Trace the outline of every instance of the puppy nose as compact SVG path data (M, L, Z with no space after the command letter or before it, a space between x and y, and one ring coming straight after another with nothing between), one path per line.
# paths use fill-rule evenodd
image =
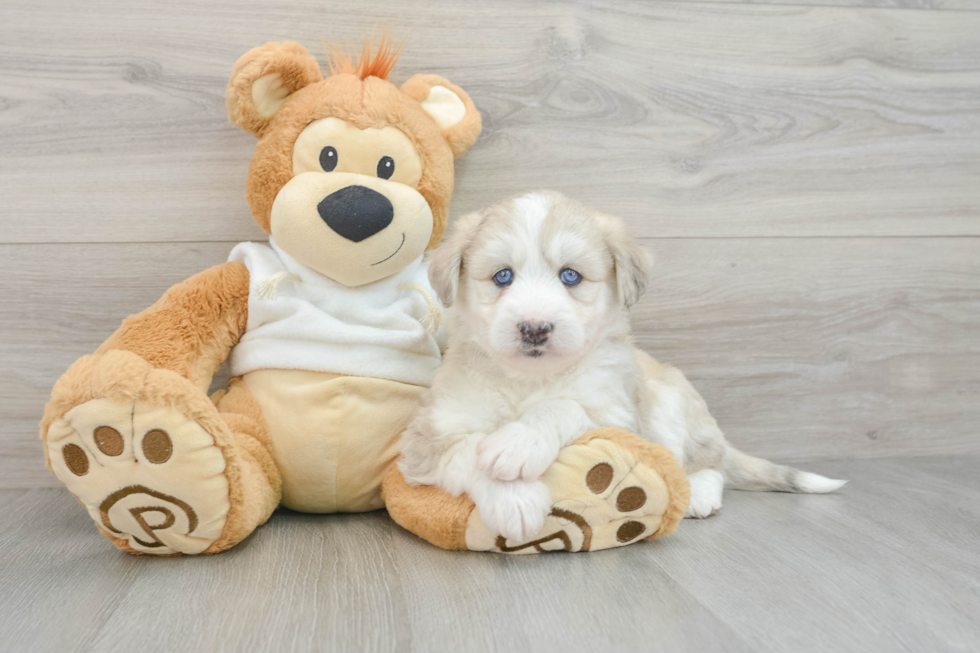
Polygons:
M537 345L543 344L548 338L548 336L553 329L553 323L524 321L518 324L518 328L522 336L522 341L528 344Z
M355 242L359 242L385 229L393 220L393 205L384 195L366 187L354 185L338 190L326 196L317 206L320 217L331 229L344 238Z

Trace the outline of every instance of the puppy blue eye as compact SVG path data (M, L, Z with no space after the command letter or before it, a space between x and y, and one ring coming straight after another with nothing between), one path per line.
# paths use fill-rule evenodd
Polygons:
M495 273L493 280L496 285L502 287L510 285L513 280L513 271L508 268L504 268Z
M560 280L567 286L574 286L581 282L582 278L580 273L570 268L563 268L560 273Z

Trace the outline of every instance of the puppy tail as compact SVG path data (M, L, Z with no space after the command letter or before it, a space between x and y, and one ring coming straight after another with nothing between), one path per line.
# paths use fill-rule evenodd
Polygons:
M772 491L796 493L830 493L842 487L848 481L832 479L816 474L773 463L764 459L751 456L729 446L725 451L724 468L727 486L737 490L760 491Z

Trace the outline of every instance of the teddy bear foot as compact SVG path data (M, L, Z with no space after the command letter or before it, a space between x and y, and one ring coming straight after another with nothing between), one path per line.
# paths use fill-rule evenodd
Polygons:
M222 533L229 510L229 486L225 474L226 462L213 437L198 424L174 408L156 406L148 402L95 399L77 406L52 423L47 435L47 449L53 471L86 508L100 530L115 540L125 540L133 551L160 555L201 553L208 549Z
M466 543L468 549L519 554L552 551L592 551L622 546L647 538L654 538L672 533L677 527L689 500L689 488L683 471L672 455L664 448L647 442L625 431L609 428L593 431L562 450L557 460L541 478L551 493L552 508L541 530L533 537L522 540L512 540L490 532L483 523L477 509L471 513L466 532Z
M439 488L408 485L395 465L385 480L384 496L389 513L403 527L442 548L520 554L554 551L591 551L622 546L644 539L665 536L675 531L690 501L690 487L682 467L666 448L648 442L622 429L602 428L583 436L561 451L558 458L541 478L550 491L552 506L541 530L532 537L521 540L508 539L492 531L485 525L472 501L464 495L453 497Z
M281 482L270 455L268 438L259 409L242 382L233 379L229 387L212 401L198 386L171 370L156 368L136 354L120 349L81 358L56 383L40 429L49 467L85 507L101 532L119 548L132 553L164 555L211 553L233 547L266 520L279 503Z

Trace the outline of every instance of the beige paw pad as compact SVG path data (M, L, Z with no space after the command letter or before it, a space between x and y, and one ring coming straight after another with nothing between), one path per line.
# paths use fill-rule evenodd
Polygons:
M51 425L47 438L48 453L54 473L83 504L99 527L113 536L127 541L134 550L151 554L199 553L205 551L222 533L230 506L225 460L211 435L177 410L148 404L96 399L77 406Z
M639 461L630 451L607 439L595 438L583 444L574 444L562 450L557 460L541 479L548 486L553 502L552 509L542 529L535 537L522 541L510 541L489 531L479 518L478 510L471 514L466 533L466 541L468 549L512 553L534 553L548 551L590 551L626 545L657 533L670 501L667 485L657 471Z

